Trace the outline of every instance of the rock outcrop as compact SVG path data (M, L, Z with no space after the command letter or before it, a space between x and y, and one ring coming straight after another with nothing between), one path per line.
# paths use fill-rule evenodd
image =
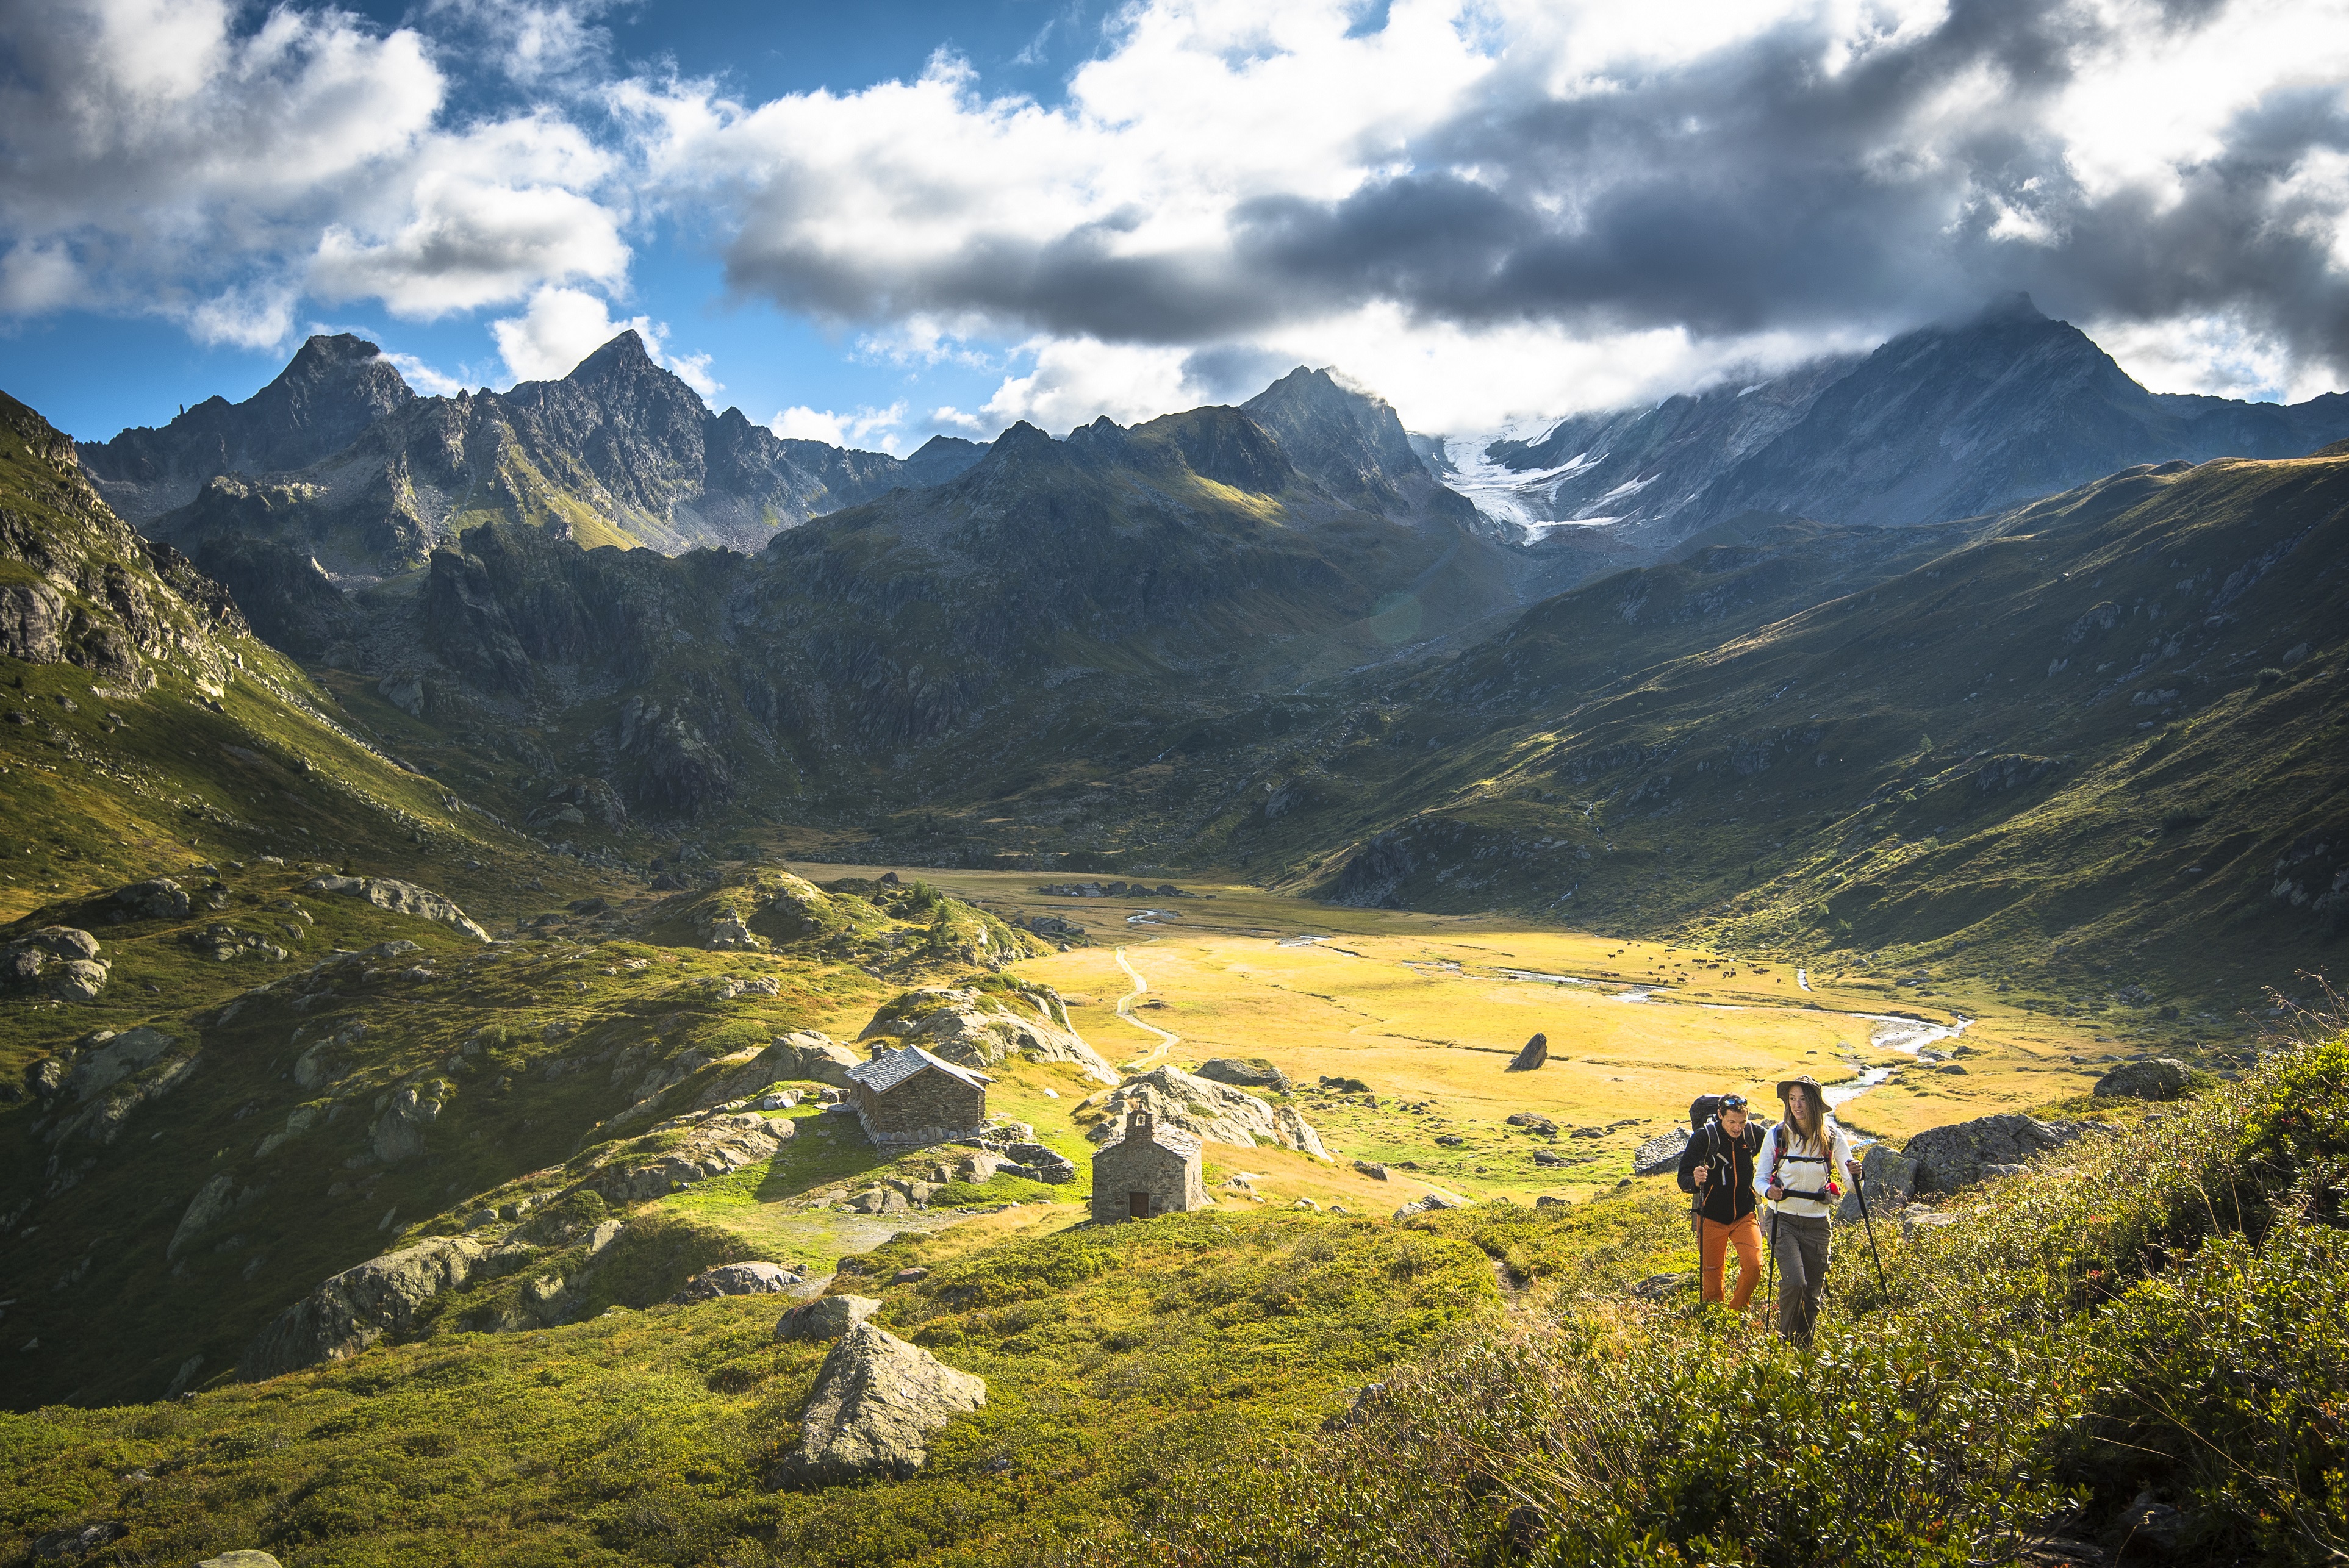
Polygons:
M1290 1092L1293 1086L1288 1076L1278 1068L1260 1058L1219 1057L1208 1060L1196 1068L1195 1077L1246 1089L1263 1089L1284 1094Z
M224 1218L256 1199L263 1190L251 1186L239 1192L235 1178L225 1172L212 1175L194 1195L166 1247L166 1261L175 1260L189 1244Z
M1919 1168L1916 1161L1881 1142L1869 1145L1861 1157L1861 1174L1870 1218L1887 1218L1896 1215L1910 1204L1917 1189ZM1846 1193L1838 1206L1837 1218L1846 1221L1858 1221L1861 1217L1860 1192L1856 1191Z
M111 965L99 959L100 944L88 932L77 928L52 925L24 933L0 947L0 986L18 991L34 990L64 1001L94 1000L106 985Z
M659 1123L586 1178L583 1184L616 1205L642 1202L771 1157L794 1130L791 1120L771 1122L755 1112L719 1112Z
M409 914L447 924L485 944L491 940L488 933L469 918L460 907L444 896L408 882L388 878L351 877L327 873L303 883L305 891L358 898L378 908Z
M395 1163L423 1152L425 1131L437 1120L454 1087L443 1079L432 1079L423 1084L404 1086L392 1093L388 1103L370 1128L369 1138L376 1157L387 1163Z
M702 1098L710 1105L745 1097L781 1080L811 1081L844 1088L849 1086L848 1071L866 1059L863 1054L816 1031L798 1031L776 1037L770 1046L747 1060L731 1066Z
M1524 1071L1536 1069L1546 1064L1548 1049L1546 1033L1537 1033L1531 1037L1505 1071Z
M1032 1016L999 993L955 988L927 988L913 991L883 1006L862 1033L859 1038L891 1037L919 1046L946 1060L982 1071L1017 1054L1034 1061L1068 1063L1107 1085L1117 1082L1116 1071L1075 1030L1059 996L1040 987L1020 993Z
M412 1328L419 1309L438 1293L460 1287L482 1269L492 1250L480 1242L461 1237L440 1237L377 1257L328 1278L308 1295L282 1313L254 1338L239 1362L239 1376L246 1381L259 1380L326 1361L353 1357L386 1336Z
M758 1261L718 1265L696 1274L668 1300L671 1305L684 1305L730 1296L781 1294L804 1281L804 1275L771 1262Z
M65 1087L82 1103L160 1059L176 1044L174 1037L143 1026L102 1037L76 1057Z
M1632 1169L1635 1175L1647 1176L1675 1169L1682 1153L1690 1142L1690 1132L1685 1127L1676 1127L1642 1142L1634 1153Z
M1159 1126L1171 1128L1199 1140L1253 1149L1261 1141L1327 1160L1330 1157L1315 1131L1291 1106L1275 1108L1257 1097L1167 1065L1125 1081L1114 1089L1090 1098L1079 1107L1079 1119L1092 1122L1086 1136L1097 1145L1120 1137L1131 1109L1148 1109Z
M2006 1113L1924 1130L1909 1139L1902 1153L1916 1166L1915 1186L1919 1191L1953 1192L1992 1173L1992 1166L2022 1166L2032 1159L2091 1133L2116 1131L2109 1124L2070 1120L2043 1121L2017 1113Z
M777 1341L818 1341L837 1338L863 1324L884 1305L875 1299L848 1295L823 1297L796 1305L784 1313L774 1326L773 1336Z
M137 918L160 920L186 918L191 908L190 895L178 882L164 877L122 886L109 896L108 902L117 906L113 918L119 920Z
M2156 1057L2123 1062L2100 1077L2091 1092L2097 1097L2169 1100L2182 1096L2196 1082L2196 1070L2176 1058Z
M780 1485L826 1485L873 1476L910 1478L926 1462L928 1439L955 1416L982 1408L987 1396L984 1379L944 1366L926 1351L865 1322L846 1331L825 1358L801 1420L802 1440L779 1467L773 1480Z

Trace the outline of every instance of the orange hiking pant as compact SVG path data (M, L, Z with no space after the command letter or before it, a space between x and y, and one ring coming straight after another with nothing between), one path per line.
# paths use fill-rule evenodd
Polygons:
M1761 1276L1762 1260L1760 1236L1756 1215L1750 1213L1727 1225L1706 1218L1702 1220L1701 1243L1702 1297L1706 1303L1723 1300L1727 1251L1733 1244L1741 1268L1731 1308L1742 1312L1748 1305Z

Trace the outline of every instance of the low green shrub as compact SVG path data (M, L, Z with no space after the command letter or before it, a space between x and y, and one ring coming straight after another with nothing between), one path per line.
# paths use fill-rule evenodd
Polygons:
M2349 1234L2289 1212L2261 1245L2237 1235L2215 1239L2168 1277L2141 1282L2095 1325L2090 1336L2102 1372L2094 1416L2070 1469L2107 1498L2132 1498L2142 1490L2166 1493L2186 1511L2183 1552L2207 1562L2339 1563L2349 1558ZM2337 1166L2302 1190L2303 1211L2338 1193L2345 1173Z

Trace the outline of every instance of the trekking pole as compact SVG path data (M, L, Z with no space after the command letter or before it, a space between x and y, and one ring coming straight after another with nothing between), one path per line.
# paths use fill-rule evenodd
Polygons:
M1768 1244L1768 1257L1764 1307L1765 1314L1775 1311L1776 1305L1775 1288L1775 1235L1780 1214L1774 1202L1772 1209Z
M1864 1180L1855 1172L1854 1179L1854 1191L1858 1202L1880 1286L1888 1299L1889 1293L1873 1229L1865 1192Z

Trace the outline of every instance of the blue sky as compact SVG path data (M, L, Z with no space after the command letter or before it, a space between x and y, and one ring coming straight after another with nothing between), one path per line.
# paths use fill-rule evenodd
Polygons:
M2349 15L2323 0L2017 0L1988 31L1935 0L1665 0L1636 11L1602 0L976 0L976 4L615 5L600 0L432 0L339 8L214 0L18 0L0 31L0 386L86 438L259 387L313 329L367 335L428 392L559 374L625 324L708 397L783 431L903 451L940 430L986 438L1016 418L1053 429L1245 397L1296 363L1331 366L1394 401L1413 428L1457 434L1649 398L1874 343L2019 287L2085 330L2153 387L2294 399L2349 385Z

